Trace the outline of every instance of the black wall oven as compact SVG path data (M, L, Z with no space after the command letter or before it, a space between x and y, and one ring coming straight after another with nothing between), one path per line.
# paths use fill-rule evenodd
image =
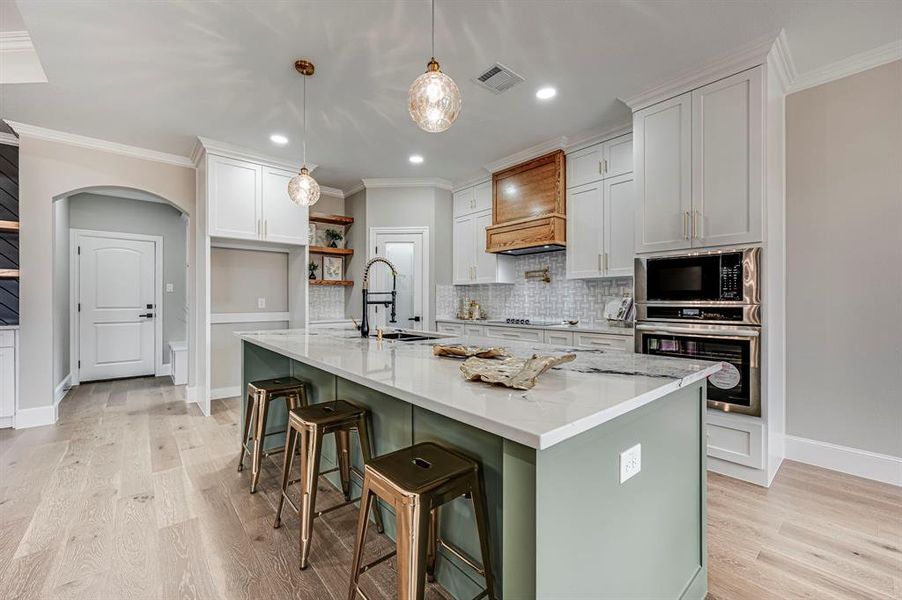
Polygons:
M646 354L722 362L722 370L708 379L707 399L710 408L756 416L761 415L760 361L761 315L759 277L760 248L710 252L687 255L636 259L635 277L636 293L635 351Z

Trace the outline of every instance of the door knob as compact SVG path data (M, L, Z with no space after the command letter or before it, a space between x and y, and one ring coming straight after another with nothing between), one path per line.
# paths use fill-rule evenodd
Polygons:
M147 314L143 314L139 315L139 317L146 318L153 318L155 314L151 313L145 313Z
M419 316L416 316L408 318L409 321L419 322L421 321L421 317Z

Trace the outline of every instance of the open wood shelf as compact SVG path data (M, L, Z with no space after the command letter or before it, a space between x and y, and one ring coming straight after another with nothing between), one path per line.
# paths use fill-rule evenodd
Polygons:
M14 279L19 278L19 269L0 269L0 279Z
M319 223L349 226L354 223L354 218L341 215L334 215L318 213L310 213L309 218L309 222Z
M345 248L334 248L319 246L309 246L309 252L313 254L319 254L341 256L350 256L354 253L353 249Z
M20 229L20 225L18 221L12 221L0 220L0 232L18 232Z
M353 286L355 281L349 280L318 280L308 280L310 285L337 286Z

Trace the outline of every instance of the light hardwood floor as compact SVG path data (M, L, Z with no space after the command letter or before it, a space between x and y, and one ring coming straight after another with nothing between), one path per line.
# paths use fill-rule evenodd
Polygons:
M17 431L0 429L0 598L172 599L293 598L308 600L343 600L347 593L348 568L356 523L355 508L340 509L316 521L310 569L297 570L298 519L287 511L280 529L271 528L279 465L267 463L257 495L248 494L249 471L236 472L239 400L215 401L213 417L205 418L164 378L85 384L73 390L60 405L60 419L56 426ZM788 462L769 491L712 474L709 479L710 596L714 600L788 598L902 598L902 494L899 489ZM363 587L371 599L389 599L394 596L393 560L371 572ZM391 548L389 539L373 534L368 539L368 559ZM321 484L320 499L324 506L340 499L330 486ZM431 600L445 598L436 587L428 595Z

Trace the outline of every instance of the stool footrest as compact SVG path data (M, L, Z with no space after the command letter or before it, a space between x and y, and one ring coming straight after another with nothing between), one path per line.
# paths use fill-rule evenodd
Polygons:
M485 577L485 568L474 561L474 560L464 554L461 550L450 544L440 537L437 541L437 545L445 549L457 558L469 566L481 576Z
M360 568L360 573L362 574L366 572L372 568L396 556L397 552L398 551L394 550L371 562L364 565Z

